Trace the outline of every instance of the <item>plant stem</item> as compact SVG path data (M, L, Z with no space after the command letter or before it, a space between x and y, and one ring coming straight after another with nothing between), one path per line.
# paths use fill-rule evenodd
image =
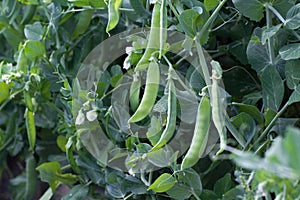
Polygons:
M268 45L269 55L270 63L273 65L275 62L275 55L273 46L274 42L273 38L271 36L268 40ZM267 25L267 29L270 29L272 26L272 13L271 13L268 5L267 3L266 10L266 17Z
M268 125L265 130L261 133L260 137L257 139L253 145L254 146L260 142L268 133L269 131L273 126L276 121L283 113L287 108L290 105L288 101L282 108L275 116L272 120Z
M201 39L202 36L205 31L208 31L209 27L211 24L216 18L219 12L223 6L227 1L228 0L224 0L220 2L218 6L214 11L212 14L203 26L201 30L198 33L196 37L196 38L199 37Z
M286 21L278 11L273 7L269 4L268 5L267 3L266 8L272 11L278 18L281 22L285 24L286 22Z
M196 46L199 58L199 62L201 66L202 70L202 74L203 74L206 85L211 85L210 75L208 70L208 66L206 62L206 61L200 42L201 38L206 30L207 32L211 24L216 18L220 10L227 0L222 0L212 14L203 26L202 28L197 34L195 38L196 42ZM209 89L209 95L210 93L210 87Z

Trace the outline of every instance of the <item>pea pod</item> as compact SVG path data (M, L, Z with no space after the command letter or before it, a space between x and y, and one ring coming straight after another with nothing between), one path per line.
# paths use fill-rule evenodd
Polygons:
M152 150L156 150L162 147L163 146L173 137L176 126L177 105L175 86L171 78L169 81L169 88L168 101L168 105L167 122L166 127L163 132L159 140L156 145L152 148Z
M27 134L30 147L30 150L33 151L34 149L35 144L36 140L36 130L35 125L34 112L31 111L27 108L26 107L25 116L26 122Z
M34 108L31 96L29 92L25 90L23 94L24 94L24 99L26 106L29 110L33 112L34 110Z
M138 76L138 75L139 74L135 75L134 74L133 81L131 84L130 91L130 95L129 99L131 108L133 111L136 111L137 107L138 109L139 103L139 97L140 93L141 81Z
M163 58L162 57L164 47L165 41L166 43L167 33L167 13L166 0L162 0L160 15L160 42L159 55L159 59Z
M220 149L217 154L221 153L225 148L226 146L226 140L227 140L225 123L224 108L225 110L224 105L221 96L220 92L219 81L222 77L222 70L218 62L214 61L211 62L212 68L212 85L211 92L212 112L212 118L215 126L219 134L220 140Z
M153 53L159 51L159 58L161 58L162 54L162 50L166 40L167 30L167 17L166 2L167 1L163 0L161 4L158 0L154 5L154 7L152 13L151 25L151 29L149 35L149 39L147 45L147 47L142 57L138 63L135 69L136 72L146 69L150 63L150 57L151 59Z
M209 99L207 96L203 96L199 104L197 112L196 122L193 136L190 148L185 156L181 165L181 170L192 167L193 166L197 163L203 154L204 151L207 144L209 132L210 123L211 119L211 108Z
M36 162L34 157L32 156L34 155L29 155L31 156L26 159L26 182L25 195L25 199L34 199L34 196L36 192L37 180L37 173L35 169L36 167Z
M145 90L140 104L135 112L128 121L128 123L131 123L140 121L146 117L151 111L154 105L158 91L160 79L160 73L158 63L154 60L152 60L149 66L147 73Z

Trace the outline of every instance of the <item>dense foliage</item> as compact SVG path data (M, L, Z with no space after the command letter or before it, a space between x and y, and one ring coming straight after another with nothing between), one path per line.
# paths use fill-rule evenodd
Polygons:
M2 0L0 4L0 119L0 199L203 199L298 199L300 195L300 160L299 153L300 130L296 128L299 119L300 81L300 2L296 0L99 0ZM104 63L110 54L114 54L118 50L124 53L108 64ZM99 49L103 41L115 42L110 47ZM94 61L98 62L99 71L94 71ZM126 40L126 49L120 44ZM103 137L109 138L109 142L103 142Z

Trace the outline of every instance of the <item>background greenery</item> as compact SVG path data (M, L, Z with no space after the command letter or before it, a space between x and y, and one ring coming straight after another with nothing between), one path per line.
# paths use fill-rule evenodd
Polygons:
M0 172L1 176L0 199L85 199L264 199L296 199L300 197L300 163L299 150L300 132L296 127L299 119L300 83L300 3L296 0L227 0L219 12L216 8L221 3L217 0L167 0L168 29L181 32L187 36L194 38L199 31L203 30L202 44L213 59L219 61L223 69L223 80L228 97L228 150L215 158L216 145L212 153L203 158L192 168L182 171L177 171L181 158L176 161L168 159L174 154L164 155L152 160L152 164L160 167L160 161L171 165L157 171L132 174L115 170L100 164L86 149L75 126L75 119L79 116L73 116L72 107L73 81L81 64L91 50L111 35L136 28L150 27L152 8L155 1L133 0L2 0L0 6L0 138ZM98 120L116 143L134 152L147 152L151 147L149 141L137 141L131 136L122 134L118 129L112 115L110 101L111 93L125 73L126 55L109 67L95 94L93 108L98 113ZM194 67L172 55L166 54L174 66L188 82L193 93L198 94L204 85L203 80ZM146 189L163 173L173 173L172 178L164 193ZM161 107L158 121L165 121L167 104L161 87L157 104ZM147 37L130 38L134 47L144 49ZM129 72L143 53L135 51L135 55L128 55ZM147 121L152 131L158 124L154 119ZM217 18L206 28L205 23L215 13ZM182 47L187 52L196 47L191 44ZM64 197L59 197L61 190Z

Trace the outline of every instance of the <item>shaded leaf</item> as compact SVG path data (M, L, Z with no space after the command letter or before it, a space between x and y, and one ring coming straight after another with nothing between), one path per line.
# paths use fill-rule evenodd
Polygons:
M284 93L284 89L283 82L278 72L274 67L275 66L270 66L266 67L261 75L263 101L266 108L270 108L274 110L274 111L278 111L283 99Z
M294 44L289 44L282 47L279 51L279 53L282 58L282 59L287 60L297 59L300 58L300 43L292 43Z

